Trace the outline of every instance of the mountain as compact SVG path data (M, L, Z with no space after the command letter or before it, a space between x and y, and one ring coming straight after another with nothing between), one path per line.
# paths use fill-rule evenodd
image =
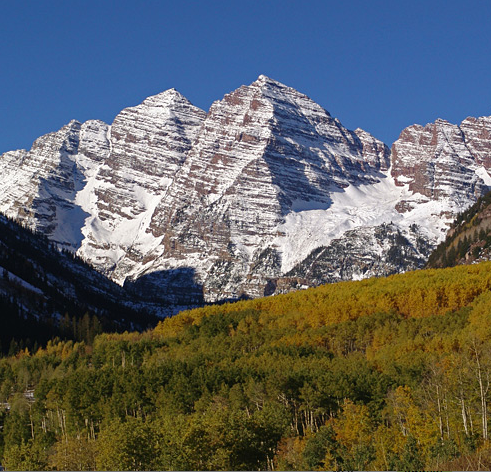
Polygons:
M423 266L432 249L443 239L454 216L471 205L491 187L491 118L467 118L458 127L440 119L423 127L416 124L404 130L391 149L362 129L350 131L306 95L262 75L257 80L226 95L205 113L173 89L144 100L140 105L123 110L110 126L94 120L81 124L74 120L57 132L39 138L30 150L11 151L0 156L0 211L47 236L60 247L73 251L101 272L148 302L186 305L273 294L327 282L391 274Z
M201 283L207 300L213 301L245 295L254 297L262 295L269 279L280 276L290 256L283 254L279 238L283 237L282 226L288 214L312 208L326 208L330 206L333 192L340 192L351 184L377 183L388 164L388 151L383 144L366 134L361 135L371 152L368 160L363 154L364 145L356 133L347 130L324 110L303 94L262 76L248 87L242 87L213 104L183 165L152 216L152 234L161 241L146 255L147 266L141 267L132 277L150 276L159 285L167 281L170 269L192 267Z
M6 352L12 340L29 340L28 344L31 349L34 342L43 343L56 336L87 340L101 329L112 331L121 331L129 329L144 329L155 324L157 319L141 308L142 303L136 298L131 297L119 286L105 277L79 258L68 251L60 252L55 245L42 235L36 234L5 217L0 215L0 351Z

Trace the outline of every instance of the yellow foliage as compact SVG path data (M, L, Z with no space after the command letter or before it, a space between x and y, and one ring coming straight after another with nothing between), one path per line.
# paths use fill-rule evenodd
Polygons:
M373 434L373 442L376 452L376 458L373 464L373 470L390 470L389 460L391 455L394 454L399 457L404 449L405 439L400 430L393 427L388 427L384 424L380 424Z
M399 386L396 390L392 399L392 407L396 422L400 428L401 433L405 436L411 435L415 438L422 451L429 457L431 447L438 441L439 433L437 425L431 416L429 410L420 408L415 402L413 398L411 389L406 386Z
M337 283L277 296L212 306L186 311L160 322L153 332L157 335L167 337L175 337L192 325L200 324L203 317L232 313L250 310L260 314L259 324L271 328L278 329L293 328L298 331L334 324L372 314L395 312L407 318L415 318L442 315L450 311L457 310L472 303L479 296L491 288L491 262L481 264L443 269L435 269L416 271L383 278L373 278L360 281Z
M61 438L54 446L54 451L50 458L50 465L53 470L75 470L84 471L95 470L96 466L96 442L83 436L78 436Z
M470 329L482 340L491 340L491 292L484 293L476 299L469 317Z
M335 421L336 440L345 446L348 450L352 450L356 445L365 444L370 444L373 430L373 425L369 413L369 408L365 405L359 405L355 404L351 401L347 399L344 401L342 413L339 419Z
M278 445L277 452L275 456L274 461L277 470L304 470L305 466L302 455L306 444L306 437L295 437L283 438Z

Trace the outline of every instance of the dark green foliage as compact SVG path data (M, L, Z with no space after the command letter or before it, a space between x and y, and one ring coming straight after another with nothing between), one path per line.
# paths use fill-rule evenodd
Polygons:
M28 229L0 215L0 354L14 354L25 347L34 352L41 345L45 345L48 340L57 336L62 339L83 340L90 345L95 336L103 331L122 331L126 329L145 329L156 324L157 318L144 312L129 308L126 295L122 289L91 268L75 255L67 251L60 251L43 236ZM60 313L64 315L60 321Z
M424 462L422 459L420 451L418 447L416 439L412 436L408 436L407 441L402 452L401 456L392 459L392 469L397 470L410 471L423 470L425 466Z
M326 426L322 426L316 434L312 436L307 440L303 454L306 463L309 469L316 470L324 468L324 461L328 451L335 454L333 458L335 463L341 463L343 459L337 452L336 434L331 425Z

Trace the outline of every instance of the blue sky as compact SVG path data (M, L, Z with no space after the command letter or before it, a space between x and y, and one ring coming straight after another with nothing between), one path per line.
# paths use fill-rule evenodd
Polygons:
M100 1L3 0L0 4L0 153L12 149L30 147L34 139L45 133L56 130L72 119L101 119L109 123L122 108L140 103L145 97L174 87L195 104L207 110L213 101L243 84L250 84L260 74L265 74L299 90L315 100L350 129L361 127L390 145L404 128L414 123L426 124L440 117L456 123L468 116L491 115L491 2L487 0L345 1L234 0L220 1Z

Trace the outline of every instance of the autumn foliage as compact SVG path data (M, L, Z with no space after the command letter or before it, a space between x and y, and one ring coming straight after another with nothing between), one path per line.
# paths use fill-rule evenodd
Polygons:
M0 450L3 465L11 469L141 470L145 469L212 470L419 470L425 468L444 470L490 470L491 452L488 405L491 370L491 263L447 269L421 271L385 278L336 284L279 296L188 311L166 320L147 333L100 334L91 345L58 340L34 353L25 350L0 360Z

